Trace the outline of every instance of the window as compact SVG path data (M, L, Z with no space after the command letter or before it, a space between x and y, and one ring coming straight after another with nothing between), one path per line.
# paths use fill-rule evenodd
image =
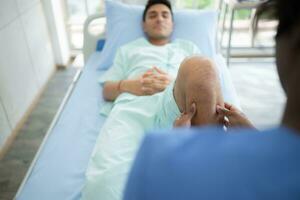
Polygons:
M176 5L177 3L178 7L185 8L192 8L196 9L209 8L213 7L214 5L215 0L177 0Z
M83 24L87 17L93 14L98 13L104 10L104 0L65 0L66 8L67 31L68 31L70 45L72 50L81 50L83 45ZM214 8L218 7L214 4L218 4L219 0L169 0L178 8L190 8L197 9L210 8ZM242 10L237 13L236 18L241 19L247 19L251 13L247 10ZM137 4L145 4L146 0L118 0L126 3ZM96 27L100 24L99 23L95 23L91 26ZM103 27L103 22L102 25Z
M69 40L71 47L72 50L79 50L82 48L83 44L83 28L84 22L88 16L99 12L104 9L104 5L103 1L99 0L65 0L66 2L67 29L69 37Z

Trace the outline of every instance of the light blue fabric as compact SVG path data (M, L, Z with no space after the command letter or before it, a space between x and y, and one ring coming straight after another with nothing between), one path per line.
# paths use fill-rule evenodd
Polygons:
M165 91L151 96L142 96L129 100L125 99L119 100L117 104L114 106L102 128L91 156L87 171L86 172L86 183L82 191L82 199L87 200L120 200L122 197L124 188L131 165L141 141L143 139L145 132L157 128L171 128L174 120L181 114L174 99L173 94L173 84L170 84ZM167 112L169 108L171 112Z
M124 4L117 1L106 0L106 16L107 20L106 29L106 43L105 43L101 59L99 63L99 69L106 69L110 67L116 54L117 49L121 46L140 37L144 36L142 28L142 13L144 8L143 6L129 5ZM217 11L207 10L174 10L174 18L175 26L172 38L179 38L191 41L195 43L204 55L211 57L215 55L216 51L215 47L216 47L215 41L216 37L217 15Z
M124 200L164 200L168 199L185 200L197 200L201 199L218 200L230 200L234 199L253 200L264 200L268 199L277 200L287 199L292 200L300 199L300 135L286 128L278 128L261 132L246 129L242 130L235 130L225 133L221 128L209 127L207 128L181 129L166 131L156 132L147 135L140 149L130 175L125 194Z
M97 70L97 64L101 53L95 52L89 59L82 73L70 98L65 106L57 123L51 132L33 168L33 170L23 188L17 198L17 200L79 200L81 195L81 190L84 184L85 178L85 173L89 159L99 132L99 128L103 125L105 118L98 115L101 106L104 101L102 97L102 90L97 80L100 75L105 72Z
M183 60L187 57L191 55L198 54L202 54L198 48L195 44L188 40L176 39L162 46L152 45L148 40L142 37L120 47L117 51L112 67L101 77L100 77L99 81L102 85L106 81L114 81L126 79L132 79L136 78L140 76L148 70L153 68L155 66L161 69L167 73L174 78L176 77L178 72L179 66Z
M163 93L162 96L157 103L159 105L161 105L158 111L157 110L156 127L153 127L153 129L170 129L173 127L173 123L177 117L179 117L181 112L180 111L175 100L173 92L175 82L172 82L166 89Z
M115 81L127 79L134 79L144 74L147 70L151 69L155 66L167 73L175 79L177 75L179 67L182 61L188 56L196 54L200 54L200 52L196 45L189 41L178 39L176 39L170 43L162 46L156 46L150 43L149 41L142 37L131 42L119 48L115 57L113 66L103 75L99 78L99 82L102 84L107 81ZM121 100L130 100L135 98L136 96L132 94L128 93L122 93L113 104L117 103ZM100 113L106 116L108 115L113 103L107 102L101 109Z
M123 93L117 97L105 123L101 130L92 154L86 174L86 184L82 191L82 199L87 200L94 200L98 199L105 200L120 200L130 167L145 132L155 128L171 128L176 118L181 115L174 98L173 93L174 83L172 82L164 91L148 96L138 96L128 93ZM151 44L144 38L141 38L121 47L118 52L113 66L100 78L100 83L117 80L136 78L154 66L166 72L171 76L176 77L181 62L188 56L199 53L199 49L191 42L183 40L175 40L171 43L161 46L155 46ZM104 111L108 111L106 107Z

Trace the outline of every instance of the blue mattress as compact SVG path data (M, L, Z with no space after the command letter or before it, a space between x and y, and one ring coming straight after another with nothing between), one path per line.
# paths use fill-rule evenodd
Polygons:
M85 178L85 173L88 163L90 155L92 151L101 126L106 118L99 116L99 109L103 101L101 88L97 82L98 77L105 71L96 70L98 61L100 57L99 51L91 56L82 73L71 95L62 112L58 121L52 130L47 140L40 153L37 161L24 186L19 192L17 198L19 200L39 200L80 199L80 192L83 187Z

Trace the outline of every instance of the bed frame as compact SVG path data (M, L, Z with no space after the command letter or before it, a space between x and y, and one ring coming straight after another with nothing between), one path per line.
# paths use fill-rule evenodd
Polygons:
M95 14L88 17L85 22L84 27L84 38L83 49L82 49L84 57L85 64L91 54L97 49L97 44L100 39L104 39L105 37L105 31L95 35L90 32L90 26L93 21L103 18L105 18L105 16L102 12L101 14Z

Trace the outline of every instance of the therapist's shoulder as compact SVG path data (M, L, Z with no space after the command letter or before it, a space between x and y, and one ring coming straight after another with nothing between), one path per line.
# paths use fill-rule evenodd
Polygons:
M206 128L179 129L168 131L156 131L146 136L134 165L129 183L127 188L136 188L138 191L127 190L127 194L134 195L138 193L141 195L152 194L150 199L230 199L243 199L251 197L254 194L259 194L256 199L278 199L280 194L282 198L291 195L299 194L300 184L300 176L299 172L300 162L300 136L287 129L276 129L260 132L248 129L237 129L226 133L219 128L211 127ZM280 188L283 190L278 190L274 188ZM145 194L140 191L147 191ZM281 182L285 180L288 182Z
M181 151L186 148L194 148L195 144L196 146L201 145L204 149L203 143L207 143L221 139L225 136L224 130L220 127L206 127L202 128L178 128L170 130L159 130L153 131L147 134L147 135L144 139L142 146L144 153L148 153L154 155L157 153L159 155L152 157L154 158L153 162L156 158L165 156L168 157L175 155L177 151Z

